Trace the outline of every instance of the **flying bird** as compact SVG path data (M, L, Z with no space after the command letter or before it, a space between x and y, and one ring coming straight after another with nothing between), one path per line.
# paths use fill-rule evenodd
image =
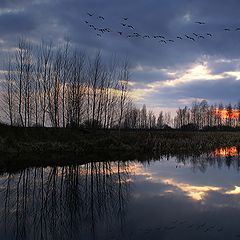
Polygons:
M123 20L127 21L129 19L126 17L124 17Z
M125 27L126 25L127 24L121 23L121 25Z
M89 15L91 17L95 14L87 13L87 15Z
M207 33L206 35L212 37L212 34L211 33Z
M134 27L132 25L128 25L128 27L134 29Z
M193 41L195 41L195 39L191 37L189 39Z
M190 37L189 36L185 34L185 37L189 39Z
M196 37L200 36L198 34L194 33L192 34Z
M136 36L134 37L140 37L141 35L140 34L135 32L135 33L132 34Z
M177 39L183 40L182 39L182 37L178 36L177 35Z
M230 29L228 28L223 29L226 31L230 31Z
M97 29L94 25L90 24L89 27L93 28L94 30L98 30Z
M198 38L206 39L205 38L205 37L201 35L199 35Z
M122 32L118 32L120 36L121 34L122 36Z
M87 24L90 22L86 21L84 22Z
M205 22L198 21L194 23L201 25L205 24Z
M240 31L240 28L236 28L236 31Z
M104 20L104 17L103 16L99 16L98 18Z
M174 42L175 41L171 39L167 40L170 42Z
M164 40L161 40L158 42L163 43L167 44L168 43Z
M101 37L101 34L97 34L98 37Z

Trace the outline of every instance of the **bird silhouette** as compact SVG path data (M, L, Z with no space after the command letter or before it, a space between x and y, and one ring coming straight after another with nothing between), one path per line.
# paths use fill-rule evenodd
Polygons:
M126 25L127 24L121 23L121 25L125 27Z
M236 31L240 31L240 28L236 28Z
M185 37L189 39L190 37L189 36L185 34Z
M122 35L122 32L119 31L119 33L118 31L119 35Z
M206 35L212 37L212 34L211 33L207 33Z
M129 19L126 17L124 17L123 20L127 21Z
M166 40L161 40L158 42L167 44Z
M205 37L201 35L199 35L198 38L206 39L205 38Z
M205 24L205 22L198 21L194 23L201 25Z
M191 37L189 39L193 41L195 41L195 39Z
M164 39L165 39L165 37L160 35L157 37Z
M101 34L97 34L98 38L99 37L103 36Z
M204 222L204 223L200 225L200 227L204 227L206 224L206 222Z
M84 22L87 24L90 22L86 21Z
M230 29L228 28L223 29L226 31L230 31Z
M177 40L178 39L182 40L184 38L177 36Z
M167 40L170 42L174 42L175 41L171 39Z
M94 25L90 24L89 27L93 28L94 30L98 30L97 29Z
M133 29L135 28L131 25L126 26L132 29Z
M99 16L98 18L104 20L105 18L103 16Z
M86 14L91 17L95 14L88 13Z
M140 37L141 35L140 34L135 32L135 33L132 34L136 37Z
M192 34L196 37L200 36L198 34L194 33Z
M145 35L145 36L142 37L144 38L150 38L150 36L149 35Z

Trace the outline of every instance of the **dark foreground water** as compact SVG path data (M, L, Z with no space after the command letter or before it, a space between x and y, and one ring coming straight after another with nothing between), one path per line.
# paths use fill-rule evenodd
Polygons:
M97 162L84 165L26 169L14 174L7 173L0 176L0 239L32 239L96 239L107 240L122 239L126 240L175 239L240 239L240 162L238 154L222 150L215 151L212 155L204 155L200 157L164 157L160 159L143 163L135 161L129 162Z

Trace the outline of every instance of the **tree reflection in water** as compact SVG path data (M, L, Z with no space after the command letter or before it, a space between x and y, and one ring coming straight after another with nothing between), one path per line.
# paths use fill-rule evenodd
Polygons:
M176 160L177 164L181 165L187 165L191 166L194 170L200 170L201 172L205 172L208 167L216 167L220 168L225 167L229 168L231 167L237 170L238 172L240 169L240 159L239 148L235 147L225 147L223 148L218 148L214 150L214 151L210 153L190 155L178 155L176 156Z
M97 162L79 166L69 166L45 168L35 168L22 170L19 174L10 174L5 176L5 181L2 187L1 197L4 204L1 206L4 217L5 234L6 239L15 237L15 239L72 239L90 236L94 238L97 225L101 220L101 228L104 224L107 230L111 224L116 224L116 218L118 222L118 226L123 227L124 221L126 202L129 197L129 184L130 180L128 163L122 162Z
M126 214L139 195L134 195L135 187L139 183L138 187L143 188L141 194L149 196L148 191L155 190L158 198L158 204L156 208L168 208L168 202L164 202L164 198L159 197L160 192L165 194L166 184L162 179L169 179L171 175L177 176L181 179L186 179L181 186L198 186L202 187L206 183L212 187L211 176L207 172L206 175L211 179L207 182L202 183L200 178L198 183L192 184L186 171L177 171L183 166L189 167L194 171L200 171L205 172L209 168L232 168L240 171L240 159L239 155L235 156L229 155L223 157L209 153L204 154L194 155L163 156L157 160L137 161L97 162L93 162L83 165L74 165L58 167L36 168L28 168L20 171L16 174L11 173L0 176L1 189L0 190L0 211L1 216L0 233L0 239L88 239L112 239L121 233L120 239L129 239L131 236L126 235L132 231L129 222L129 216L135 223L135 215L131 215L130 211ZM143 210L142 206L151 207L153 199L146 198L145 205L141 205L137 212L141 212ZM238 184L234 182L231 186L224 186L224 180L220 188L232 193L232 188ZM150 176L143 165L150 165L149 169L154 168L154 161L158 161L156 164L157 167ZM174 189L175 185L172 184L172 196L177 199L178 195L174 195ZM169 161L169 164L165 164L161 165L160 161ZM133 181L134 187L134 192L130 185ZM151 182L154 178L160 181L156 182ZM159 189L155 189L158 182ZM144 223L144 218L140 220ZM140 225L137 221L135 225ZM136 239L140 239L138 234ZM179 178L174 181L178 182Z

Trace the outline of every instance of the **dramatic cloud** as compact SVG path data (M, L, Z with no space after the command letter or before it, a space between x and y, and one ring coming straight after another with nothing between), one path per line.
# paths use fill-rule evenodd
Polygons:
M98 49L102 50L103 55L107 58L114 54L122 56L128 56L132 65L132 95L138 104L146 103L150 108L168 108L173 109L190 103L195 99L207 99L210 103L221 102L226 104L230 102L234 103L239 100L240 76L240 30L240 23L239 14L240 2L236 0L222 1L215 0L209 1L205 0L197 1L185 0L181 1L173 0L142 0L134 1L124 0L120 1L94 0L35 0L11 1L1 0L0 5L0 28L1 32L0 41L0 56L3 57L7 50L13 50L16 45L18 37L25 36L35 44L44 38L56 44L60 44L69 39L74 46L84 50L90 55ZM90 24L98 28L109 28L111 32L102 33L93 29ZM164 36L167 43L159 42L162 38L153 38L160 35ZM140 33L142 37L127 37L128 35L132 36L134 32ZM134 26L134 30L126 26L122 27L121 23ZM207 24L196 24L197 20ZM95 14L88 17L87 12ZM151 37L141 38L147 34ZM128 17L127 22L122 17ZM97 33L102 34L98 38ZM194 39L188 39L186 35ZM103 15L104 19L98 18ZM231 31L223 30L227 28ZM121 36L118 32L122 32Z

